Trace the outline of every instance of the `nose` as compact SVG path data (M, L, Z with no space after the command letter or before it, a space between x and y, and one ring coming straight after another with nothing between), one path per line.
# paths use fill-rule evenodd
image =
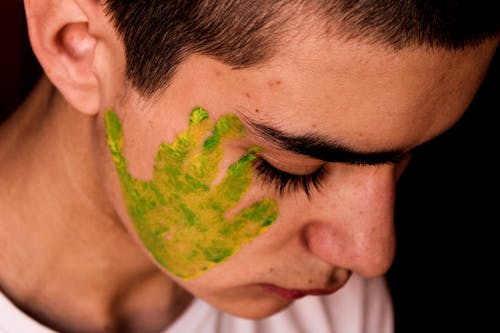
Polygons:
M346 268L366 277L374 277L385 273L392 263L395 254L394 207L395 186L397 171L395 165L369 166L347 166L343 165L335 169L318 196L317 204L313 209L311 219L304 226L304 237L305 243L310 252L324 261L334 266Z

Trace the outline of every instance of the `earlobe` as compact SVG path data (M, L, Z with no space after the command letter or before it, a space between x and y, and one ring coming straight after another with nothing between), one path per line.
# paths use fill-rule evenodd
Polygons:
M48 77L72 106L83 113L91 115L99 113L100 97L99 81L93 67L97 38L90 33L89 26L89 18L82 10L76 1L36 0L25 0L25 7L31 44L34 52ZM97 6L96 2L90 1Z

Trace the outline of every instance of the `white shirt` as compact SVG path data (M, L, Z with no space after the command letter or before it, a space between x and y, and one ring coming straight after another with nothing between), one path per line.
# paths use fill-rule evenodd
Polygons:
M366 279L353 275L348 283L335 294L327 296L309 296L296 301L290 306L284 310L263 320L251 320L239 318L219 311L201 300L195 299L185 312L168 328L160 333L393 333L393 313L392 304L384 278ZM14 306L4 295L0 293L0 333L58 333L41 325Z

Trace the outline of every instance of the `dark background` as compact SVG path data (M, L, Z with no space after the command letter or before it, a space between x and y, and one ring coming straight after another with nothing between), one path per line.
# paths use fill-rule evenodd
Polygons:
M496 228L500 221L498 212L495 207L500 208L498 191L499 175L498 149L500 100L500 50L497 50L486 79L464 117L450 130L436 140L421 147L398 185L399 194L396 204L396 224L398 243L396 259L388 275L394 299L398 332L484 332L499 331L497 321L498 305L498 285L499 243Z
M35 58L33 57L27 35L27 31L22 0L0 0L0 107L0 121L2 121L22 100L32 87L41 73L39 66Z
M487 77L472 104L458 124L439 138L419 148L398 186L398 198L396 204L397 254L393 265L387 275L395 306L396 332L478 332L497 331L495 321L498 308L497 291L498 242L495 227L500 221L496 208L500 205L498 191L498 131L497 114L500 110L500 57L498 51ZM41 72L28 43L23 9L21 0L11 0L0 3L0 38L1 42L0 63L0 121L6 117L23 99L35 83Z

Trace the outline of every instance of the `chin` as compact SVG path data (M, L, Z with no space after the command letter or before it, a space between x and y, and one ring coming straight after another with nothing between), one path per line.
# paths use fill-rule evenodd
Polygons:
M283 310L289 306L293 302L287 301L276 300L272 300L266 301L261 300L257 301L253 301L241 302L237 304L229 304L225 306L217 306L220 310L227 313L241 318L253 320L257 320L266 318Z

